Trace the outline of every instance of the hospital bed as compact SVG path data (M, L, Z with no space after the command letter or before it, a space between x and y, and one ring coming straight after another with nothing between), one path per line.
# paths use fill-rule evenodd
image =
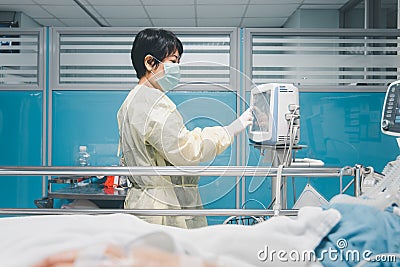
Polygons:
M81 250L83 255L100 253L107 244L116 244L124 249L133 243L142 242L176 255L189 255L197 259L208 260L220 266L275 266L286 265L288 261L283 261L268 253L282 251L308 254L314 251L323 238L340 222L341 214L335 209L324 209L317 207L306 207L299 210L284 210L276 206L270 210L226 209L204 210L142 210L82 209L67 210L63 209L0 209L0 214L18 216L0 219L3 240L8 242L1 242L0 257L6 266L28 266L48 256L73 249ZM362 181L365 170L359 166L341 169L337 168L276 168L228 166L218 166L205 168L197 167L176 168L172 167L137 167L133 168L121 167L0 167L0 175L24 175L33 176L74 175L78 173L85 175L128 175L133 172L138 175L197 175L254 176L270 176L277 180L280 176L338 178L357 175L353 181ZM131 215L144 216L152 215L157 216L253 216L258 217L275 216L265 222L259 223L253 226L235 225L220 225L188 230L149 224ZM296 266L322 266L318 259L307 258L303 260L290 262ZM19 216L21 215L45 215L43 216Z

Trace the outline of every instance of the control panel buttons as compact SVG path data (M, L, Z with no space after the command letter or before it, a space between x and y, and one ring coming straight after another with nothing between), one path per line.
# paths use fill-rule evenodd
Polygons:
M385 119L383 120L381 125L382 129L387 130L389 129L390 122L388 122L390 121Z

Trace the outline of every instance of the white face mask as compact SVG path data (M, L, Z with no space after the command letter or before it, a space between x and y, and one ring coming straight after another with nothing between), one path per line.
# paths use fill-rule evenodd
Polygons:
M173 89L174 88L179 84L180 78L180 67L178 63L170 63L168 62L164 63L157 59L158 58L152 57L155 59L162 64L163 64L164 71L164 75L156 79L157 82L165 92Z

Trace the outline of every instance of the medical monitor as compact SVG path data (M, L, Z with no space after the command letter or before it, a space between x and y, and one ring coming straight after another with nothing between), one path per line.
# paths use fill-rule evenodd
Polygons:
M299 139L299 97L298 90L293 84L286 84L270 83L257 86L251 90L250 105L252 107L254 116L253 123L249 133L250 141L260 144L277 145L294 144L298 143Z
M400 136L400 80L395 82L391 83L388 87L385 98L383 108L381 122L381 129L383 133L390 135L396 136Z

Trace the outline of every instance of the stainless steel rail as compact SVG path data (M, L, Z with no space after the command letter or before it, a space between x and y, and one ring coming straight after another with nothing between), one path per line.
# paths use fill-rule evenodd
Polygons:
M15 215L68 215L75 214L73 215L82 214L115 214L113 213L131 214L139 216L274 216L274 210L246 209L211 209L195 210L183 209L185 210L169 209L160 210L154 209L137 209L133 210L125 209L0 209L0 214ZM280 210L279 215L295 216L298 212L298 210Z
M155 176L183 175L188 176L276 176L279 168L273 167L239 166L188 166L176 167L172 166L164 167L102 167L98 166L94 167L81 167L59 166L0 166L0 176L33 176L80 175L84 176L119 175L131 176L130 175L144 176L142 175ZM282 176L319 177L340 177L340 168L289 168L282 169ZM344 176L352 176L351 169L343 173Z
M275 177L280 176L309 177L328 178L346 176L354 176L354 168L341 169L337 168L283 168L278 172L278 168L274 167L238 166L184 166L176 167L172 166L164 167L116 167L112 166L102 167L98 166L84 167L56 166L0 166L0 176L72 176L77 175L84 176L135 175L140 176L144 175L151 176L175 176L179 175L192 176L231 176L236 179L237 176L266 176ZM132 214L140 216L252 216L297 215L297 210L280 209L280 207L274 207L274 209L257 210L247 209L202 209L204 210L188 209L178 210L174 209L156 210L141 209L139 210L115 209L40 209L6 208L0 209L0 214L15 215L39 215L82 214L106 214L117 213Z

